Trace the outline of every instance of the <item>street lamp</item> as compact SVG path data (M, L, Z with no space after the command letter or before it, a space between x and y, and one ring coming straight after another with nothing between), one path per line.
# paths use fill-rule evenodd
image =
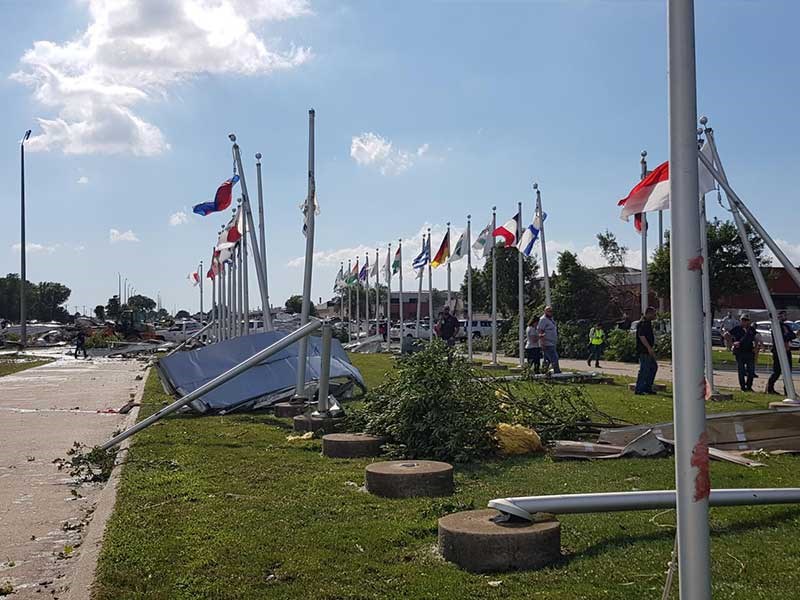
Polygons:
M21 189L21 256L20 279L20 308L21 342L23 347L26 347L27 336L25 287L26 279L26 242L25 219L25 181L24 158L24 143L30 138L31 130L29 129L25 133L20 143Z

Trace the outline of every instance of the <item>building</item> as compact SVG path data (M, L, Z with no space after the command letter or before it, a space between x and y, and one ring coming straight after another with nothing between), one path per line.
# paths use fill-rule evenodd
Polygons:
M337 296L325 302L320 298L320 303L315 305L318 316L322 318L342 318L342 303ZM402 315L403 320L416 320L417 306L418 295L417 290L410 291L404 290L403 295ZM400 319L401 308L399 291L391 291L390 303L391 320L396 321ZM451 303L456 315L460 315L464 312L465 308L460 292L451 291ZM421 318L427 318L429 314L429 293L424 289L419 297ZM446 302L446 291L433 289L434 301L434 311L438 312ZM382 292L382 301L379 307L381 318L385 318L386 307L385 302L385 292ZM370 317L374 319L375 301L374 292L370 296ZM344 307L344 316L346 321L348 313L347 299L345 296ZM364 315L363 297L360 311ZM351 309L355 314L355 301Z

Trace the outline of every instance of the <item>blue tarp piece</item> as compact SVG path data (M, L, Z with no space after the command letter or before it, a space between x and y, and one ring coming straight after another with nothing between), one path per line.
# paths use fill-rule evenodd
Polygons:
M178 352L159 361L158 366L163 381L180 396L186 395L267 347L286 336L285 332L276 331L238 337L186 352ZM298 343L295 343L194 401L190 405L199 412L228 411L266 397L293 390L296 386ZM345 378L365 389L364 381L358 369L351 364L347 355L338 340L332 339L330 380ZM318 381L321 369L321 337L308 336L308 358L306 366L306 381Z

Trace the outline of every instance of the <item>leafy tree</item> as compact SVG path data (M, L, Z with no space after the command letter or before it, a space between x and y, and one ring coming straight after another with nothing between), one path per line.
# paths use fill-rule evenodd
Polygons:
M102 305L97 305L94 310L95 316L100 320L105 320L105 307Z
M496 250L497 276L497 302L498 312L506 316L518 311L518 259L519 253L514 247L506 248L498 246ZM487 258L483 268L472 268L473 311L491 312L492 266L492 260ZM539 268L536 257L524 257L523 264L523 287L526 306L537 306L541 304L542 292L538 279ZM463 298L467 299L467 279L466 275L461 287Z
M148 312L154 309L158 304L152 299L146 296L139 294L129 297L126 305L132 309L140 309Z
M609 303L609 294L607 286L601 278L593 271L580 264L576 255L568 251L559 252L557 263L558 274L553 283L552 290L552 300L557 319L563 321L572 321L582 319L587 319L595 321L604 321L608 319Z
M119 298L116 294L109 299L105 308L105 312L109 318L113 319L117 319L119 317L121 310Z
M20 282L19 274L9 273L6 277L0 278L0 318L4 318L16 322L19 318L20 304L19 300ZM36 287L30 282L26 282L25 289L25 295L29 312L35 303L36 293ZM29 318L35 318L31 314L27 314Z
M188 311L184 310L180 310L175 314L175 319L187 319L191 317L190 313Z
M757 289L744 248L738 234L735 222L715 219L709 223L707 228L709 264L710 296L712 311L716 311L720 306L720 301L723 297L735 294L747 293ZM670 257L669 253L670 239L667 234L664 246L656 251L649 269L650 285L660 297L670 297ZM771 264L771 259L765 255L765 243L747 224L747 236L760 267L765 268Z
M36 287L35 299L31 317L41 320L51 320L66 321L69 315L66 310L61 305L67 302L71 294L71 290L67 287L60 283L54 282L41 282Z
M625 266L625 259L629 250L628 247L619 244L614 233L607 230L596 235L601 253L607 263L611 267L619 267L621 268Z

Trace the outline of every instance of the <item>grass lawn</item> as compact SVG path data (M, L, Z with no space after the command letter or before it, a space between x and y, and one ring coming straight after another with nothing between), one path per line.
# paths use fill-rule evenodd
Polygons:
M729 366L735 368L737 363L735 358L732 352L721 348L714 348L713 353L713 363L715 367ZM771 351L763 351L759 353L756 365L762 367L772 367L772 356Z
M217 417L173 416L137 435L122 475L115 512L109 522L97 572L96 599L382 599L407 598L460 600L478 598L608 599L660 597L664 570L674 542L674 510L562 516L563 561L541 571L482 576L466 573L443 561L436 552L437 518L452 511L484 507L490 498L529 494L662 489L673 487L672 459L644 459L555 462L543 455L456 466L457 493L449 498L392 500L378 498L360 490L369 459L333 460L321 457L319 440L288 442L289 422L267 415L245 414ZM800 506L716 508L711 511L714 598L752 599L796 598L800 573L791 567L800 557ZM786 487L798 485L798 458L783 456L768 458L766 468L750 469L727 463L711 463L714 487ZM636 397L621 384L586 386L600 408L620 418L641 422L669 420L672 400L667 395ZM392 363L386 355L353 356L371 386L379 382ZM154 374L148 380L140 417L148 416L168 400ZM709 405L710 411L766 407L766 395L736 395L736 401Z
M32 368L47 364L52 361L45 359L41 360L0 360L0 377L12 374Z

